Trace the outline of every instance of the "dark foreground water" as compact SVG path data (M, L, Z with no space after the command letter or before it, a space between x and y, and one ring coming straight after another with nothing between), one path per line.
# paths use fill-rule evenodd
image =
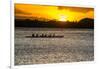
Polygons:
M63 63L72 62L89 61L93 61L94 59L94 47L93 43L94 39L93 40L94 34L94 33L93 29L62 29L58 28L60 29L54 28L56 29L52 28L15 28L15 65L21 65L38 64L55 63L60 63L65 62ZM44 33L48 34L51 33L55 33L57 35L64 35L64 37L62 38L28 38L25 36L30 36L34 33Z

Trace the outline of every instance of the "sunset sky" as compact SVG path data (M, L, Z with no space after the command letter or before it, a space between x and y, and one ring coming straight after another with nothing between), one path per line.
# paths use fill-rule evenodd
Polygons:
M26 4L15 4L15 16L16 18L25 19L31 19L35 18L38 19L43 18L48 20L52 20L65 21L78 21L84 18L94 18L94 9L93 8L89 8L75 7L69 7L65 6L67 7L63 6L50 6L44 5L46 6L42 5L38 5Z

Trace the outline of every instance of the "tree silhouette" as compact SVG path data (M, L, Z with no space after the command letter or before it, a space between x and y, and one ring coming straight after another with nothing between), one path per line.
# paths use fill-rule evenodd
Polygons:
M94 28L94 19L86 18L83 19L78 22L76 21L72 22L68 21L64 22L54 20L46 21L41 21L36 19L32 20L28 19L15 19L15 27L31 27L36 28L34 27L38 28L42 27L43 28Z

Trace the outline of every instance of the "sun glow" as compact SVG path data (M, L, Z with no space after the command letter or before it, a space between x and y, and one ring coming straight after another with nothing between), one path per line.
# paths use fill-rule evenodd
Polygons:
M60 15L59 20L60 21L68 21L66 19L67 17L63 15Z

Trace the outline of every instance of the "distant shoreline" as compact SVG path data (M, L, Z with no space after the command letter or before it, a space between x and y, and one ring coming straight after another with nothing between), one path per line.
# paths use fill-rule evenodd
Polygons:
M15 27L16 29L19 28L34 28L35 29L40 28L47 29L45 28L56 29L95 29L93 28L62 28L50 27Z

